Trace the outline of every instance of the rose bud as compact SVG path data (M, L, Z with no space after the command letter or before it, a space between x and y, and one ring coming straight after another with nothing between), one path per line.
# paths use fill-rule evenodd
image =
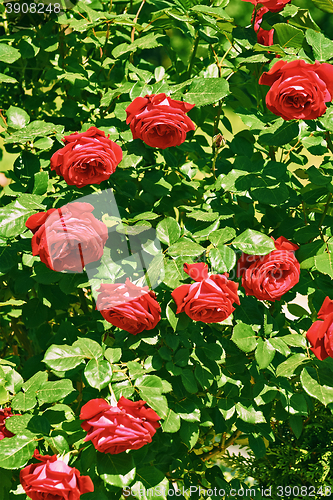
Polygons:
M80 188L87 185L94 184L99 184L103 181L108 179L115 171L117 166L122 159L122 151L119 145L105 137L105 133L95 127L90 127L86 132L80 133L74 133L64 137L65 147L55 152L51 158L51 170L55 170L57 174L63 177L68 185L74 185Z
M318 319L321 321L315 321L307 332L306 336L311 345L311 350L319 360L323 360L329 357L333 357L333 302L327 295L318 313Z
M93 445L99 452L104 453L118 454L130 449L136 450L151 442L156 430L161 425L157 422L160 418L155 411L150 408L145 406L146 402L141 400L133 402L121 396L116 406L112 406L103 399L97 399L91 400L82 407L80 415L80 419L85 421L80 425L87 433L84 441L91 441Z
M208 323L216 323L221 322L231 315L234 310L233 303L240 305L238 294L237 295L238 284L228 279L228 274L220 275L208 275L208 266L202 262L195 264L184 264L184 271L197 282L190 284L184 284L175 289L171 294L177 306L177 314L184 312L193 320Z
M237 264L237 277L242 276L242 285L245 290L247 296L251 295L261 300L273 301L278 300L295 285L298 283L300 275L300 267L298 262L294 255L294 251L298 249L298 246L292 243L282 236L275 241L275 250L264 256L243 254Z
M266 99L267 108L273 113L281 117L285 120L298 119L311 120L319 117L323 115L327 109L325 103L332 101L333 95L333 66L329 64L316 62L312 64L307 63L303 60L297 60L290 62L279 60L274 65L268 72L264 72L259 80L259 84L270 86Z
M32 247L32 252L34 256L39 255L41 261L45 263L48 268L57 271L82 272L85 265L98 260L102 257L105 243L108 238L108 230L105 224L94 217L91 212L95 209L90 203L72 202L58 209L50 209L46 212L36 213L28 218L26 225L34 234L31 241Z
M154 328L161 319L161 309L159 303L157 302L155 293L147 287L139 287L134 284L127 278L125 283L107 284L102 284L98 290L99 293L96 304L96 308L100 311L105 320L118 327L134 335L140 333L144 330L150 330Z
M20 482L27 496L33 500L80 500L81 495L94 491L94 486L90 476L81 476L78 470L69 466L55 455L51 456L47 455L42 456L36 449L34 453L34 458L42 462L41 464L30 464L20 471Z
M142 139L148 146L164 149L182 144L186 139L186 133L191 130L195 130L195 126L186 113L192 109L194 105L184 102L172 99L162 93L157 95L147 95L144 97L138 97L126 108L127 118L126 123L129 124L133 135L133 139Z

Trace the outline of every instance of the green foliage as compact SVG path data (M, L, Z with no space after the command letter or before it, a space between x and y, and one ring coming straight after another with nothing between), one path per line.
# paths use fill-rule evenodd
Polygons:
M200 484L202 488L247 488L249 475L260 485L332 485L330 425L333 399L332 360L319 361L312 355L305 336L327 295L332 298L333 177L332 157L333 107L327 102L327 112L314 121L284 120L267 111L264 86L257 84L261 74L279 61L331 62L333 51L326 19L293 4L278 13L265 13L261 27L274 30L274 46L260 46L250 21L249 3L238 2L177 0L134 2L81 1L58 16L5 13L5 5L1 4L0 79L2 140L6 152L17 155L12 169L5 173L11 181L0 193L0 350L0 404L17 414L6 421L6 428L16 436L0 440L0 500L19 498L19 470L31 461L35 447L45 454L69 455L70 465L92 478L96 489L86 500L122 499L128 487L136 498L146 500L142 488L186 488ZM31 233L24 224L31 215L92 195L99 190L113 189L119 212L116 216L111 209L96 215L113 232L92 280L87 274L50 271L31 250ZM97 309L93 292L103 278L119 282L125 277L118 265L117 240L143 234L154 229L163 251L160 253L150 239L145 248L152 260L147 272L163 314L156 328L134 335L108 324ZM144 400L160 417L161 426L147 446L116 455L98 453L85 440L79 417L81 406L94 398ZM50 168L50 157L63 146L63 136L88 130L93 125L122 147L123 159L108 180L81 188L69 185ZM181 145L165 149L153 148L134 138L126 121L126 109L135 98L161 93L196 106L187 113L196 126ZM184 263L206 262L212 274L226 274L237 284L241 303L223 323L194 322L184 313L179 314L171 293L177 287L194 282L183 270ZM265 256L275 249L273 238L284 236L301 247L295 254L301 268L300 282L279 301L267 302L246 295L236 271L239 255ZM240 443L249 445L251 459L229 458L228 447ZM313 4L324 12L332 13L332 0L313 0ZM298 293L308 297L309 310L291 302ZM238 468L232 480L224 472L224 463Z

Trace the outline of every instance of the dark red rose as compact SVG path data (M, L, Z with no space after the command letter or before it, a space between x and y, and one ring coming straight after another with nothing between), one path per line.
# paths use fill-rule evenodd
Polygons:
M144 97L138 97L126 108L127 118L126 123L130 125L133 137L133 139L142 139L148 146L164 149L173 146L177 146L183 143L186 139L186 133L191 130L195 130L195 125L187 115L185 114L195 106L185 102L172 99L163 93L156 95L147 95Z
M80 426L88 433L84 441L92 441L93 445L99 452L106 453L117 454L129 449L136 450L151 442L156 430L161 425L157 422L160 418L155 411L150 408L145 406L146 402L141 400L136 402L131 401L121 396L116 406L112 406L102 399L95 399L88 402L81 408L80 419L85 421Z
M30 216L26 222L26 226L35 234L32 238L32 252L34 256L39 255L40 259L51 269L57 271L62 271L67 270L73 272L82 272L85 265L92 262L99 260L103 254L104 246L108 237L108 231L106 225L94 217L91 212L95 209L92 205L88 203L72 202L58 209L51 209L46 212L41 212Z
M232 281L228 280L228 274L220 275L208 275L208 265L201 262L196 264L184 264L184 270L190 277L196 281L195 283L182 285L175 289L171 294L177 306L177 313L185 312L192 320L208 323L216 323L224 321L235 310L233 303L241 305L237 294L238 284Z
M89 476L81 476L78 470L69 466L55 455L51 456L47 455L42 456L36 449L33 456L42 463L32 464L27 466L20 471L20 481L27 496L33 500L79 500L84 493L93 492L94 488L93 482Z
M55 170L57 174L63 177L68 185L74 185L79 188L91 184L99 184L111 176L122 159L122 150L117 144L107 138L104 132L94 127L90 127L86 132L80 133L74 133L64 137L65 147L55 152L51 158L51 170Z
M100 311L105 320L118 327L130 333L135 335L145 330L150 330L154 328L161 319L161 309L159 303L157 302L155 293L147 287L139 287L134 284L127 278L125 283L106 284L102 284L98 290L99 293L96 304L96 308Z
M262 20L263 15L269 11L269 9L265 7L262 7L256 11L255 8L252 15L252 20L250 21L253 21L253 17L255 13L256 15L254 25L254 29L257 34L257 42L263 45L268 46L273 45L273 39L274 29L269 30L265 30L260 27Z
M333 95L333 67L331 64L315 62L314 64L307 63L303 60L297 60L290 62L279 60L274 65L268 72L263 73L259 80L259 84L270 86L266 99L267 108L275 114L282 117L285 120L298 119L311 120L323 115L327 109L325 103L332 101Z
M15 435L7 429L5 424L5 420L10 417L15 415L11 413L11 409L9 406L8 408L0 409L0 440L1 440L7 437L12 437Z
M327 295L318 313L318 319L321 321L315 321L307 332L306 336L311 345L311 350L319 360L323 360L329 357L333 357L333 302Z
M275 241L275 250L264 256L243 254L237 264L237 277L242 276L242 285L245 289L246 295L252 295L261 300L266 300L271 301L280 300L281 296L291 289L294 285L298 283L300 274L300 267L298 262L294 255L294 251L298 249L298 246L292 243L282 236Z
M257 5L261 5L267 9L267 11L276 12L280 12L287 4L291 2L291 0L243 0L250 2L256 7Z

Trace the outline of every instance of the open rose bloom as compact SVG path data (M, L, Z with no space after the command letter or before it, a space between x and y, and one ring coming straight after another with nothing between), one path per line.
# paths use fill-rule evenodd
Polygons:
M41 261L45 263L49 269L57 271L82 272L85 265L98 260L102 257L104 246L108 237L108 231L106 225L102 222L95 218L92 212L94 208L91 204L82 202L72 202L58 209L50 209L46 212L41 212L33 215L28 218L26 225L34 234L32 241L32 249L33 255L39 255Z
M243 254L237 263L237 276L242 278L242 285L245 289L246 295L254 296L258 299L272 301L278 300L289 290L298 283L300 275L300 267L294 253L299 247L292 243L282 236L274 241L276 249L264 256Z
M91 184L99 184L110 177L115 171L117 166L122 159L122 151L119 145L105 137L105 133L95 127L90 127L86 132L80 133L74 133L64 137L63 141L65 146L54 153L51 159L51 170L55 170L57 174L62 176L68 185L74 185L79 188Z
M130 125L133 137L133 139L142 139L148 146L164 149L173 146L177 146L183 143L186 139L186 133L191 130L195 130L195 125L186 114L189 111L195 106L185 102L172 99L162 93L157 95L147 95L144 97L138 97L126 108L127 118L126 123Z
M254 25L254 30L257 34L257 42L260 44L267 46L273 45L273 41L274 29L269 30L265 30L261 28L262 18L265 13L269 12L269 9L266 7L262 7L257 10L258 11L254 10L253 12L251 21L253 21L253 16L256 14Z
M319 360L323 360L329 357L333 357L333 301L328 297L326 297L318 313L318 321L315 321L307 332L306 336L311 345L311 350Z
M281 116L284 120L299 119L309 120L317 118L323 115L327 109L325 103L332 101L333 95L333 65L326 63L320 63L317 61L313 64L306 63L304 60L297 60L290 62L279 60L274 65L268 72L264 72L259 80L259 84L270 86L266 99L267 108L276 115Z
M36 449L33 457L42 463L30 464L20 471L20 481L24 490L29 498L33 500L80 500L81 495L94 491L94 486L92 481L89 476L81 476L79 471L75 468L69 466L63 461L57 458L57 456L41 455Z
M82 407L80 415L80 419L85 421L80 426L88 433L84 441L91 441L94 446L99 452L104 453L118 454L130 449L136 450L151 442L156 430L161 425L157 422L160 418L155 411L146 406L146 401L131 401L121 396L116 406L112 406L103 399L97 399L91 400Z
M178 287L171 294L177 306L177 314L184 312L193 320L208 323L216 323L221 322L231 315L235 309L233 303L240 305L238 294L238 284L228 279L228 275L213 274L209 276L207 264L202 262L195 264L184 264L184 271L196 282L191 284L185 284Z
M135 285L127 278L125 283L106 284L102 284L98 290L98 295L96 307L101 313L105 320L118 327L135 335L145 330L150 330L154 328L161 319L161 308L156 299L155 293L147 287L140 287Z

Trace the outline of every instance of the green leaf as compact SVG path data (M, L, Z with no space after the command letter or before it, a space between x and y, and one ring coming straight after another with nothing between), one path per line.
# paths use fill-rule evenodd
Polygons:
M332 279L333 277L333 255L331 252L330 254L326 253L321 253L323 254L315 255L314 260L315 268L320 272L324 274L329 275Z
M174 257L185 256L198 256L202 254L205 250L203 247L187 238L183 237L176 243L170 246L168 250L169 255Z
M333 387L322 384L317 373L315 369L307 368L303 368L302 372L300 377L301 383L305 391L311 396L317 399L326 406L333 401Z
M34 434L27 431L24 434L15 436L8 439L4 439L0 441L0 467L6 469L12 470L13 469L19 469L25 466L26 463L31 459L35 449L36 449L37 445Z
M307 345L305 337L301 336L303 335L295 334L290 334L279 338L282 340L288 345L295 347L299 347L306 348Z
M146 401L150 407L154 409L161 418L166 418L168 410L168 406L166 397L161 394L164 391L162 382L160 378L154 375L144 375L143 377L137 378L135 382L135 386L139 389L141 398Z
M0 238L8 238L16 236L21 234L27 229L25 223L30 215L35 211L27 209L23 207L19 208L12 206L14 205L9 205L5 208L0 209Z
M274 347L270 345L267 341L265 341L260 338L258 338L256 351L255 352L255 358L258 364L260 370L267 368L273 359L275 355L275 351Z
M235 327L231 339L242 351L247 352L251 352L256 348L257 344L257 339L255 333L252 328L248 325L244 323L238 323Z
M41 195L46 193L47 192L49 177L48 172L41 171L34 174L34 183L33 194Z
M165 418L162 424L162 428L164 432L173 433L177 432L179 430L180 426L180 419L179 415L174 412L173 410L169 409Z
M11 64L18 60L21 56L19 50L15 48L4 43L0 43L0 61L9 64Z
M227 227L225 228L217 230L209 234L209 239L214 246L217 247L231 240L236 236L236 232L234 228Z
M62 380L54 381L49 381L42 385L42 386L37 393L38 400L40 405L47 403L51 403L56 402L64 398L73 391L73 386L71 380L67 379Z
M314 56L317 61L324 62L333 58L333 42L322 34L317 32L312 29L307 29L305 34L308 44L312 47Z
M164 475L160 470L153 466L149 465L144 467L137 470L135 479L140 481L146 489L152 488L159 484L163 480L165 476Z
M264 129L259 136L259 142L262 144L272 146L282 146L288 143L293 139L298 136L299 132L299 124L296 120L284 121L282 118L275 121L275 123L270 125L268 129Z
M46 150L50 149L53 145L54 141L50 138L48 137L44 137L40 139L39 139L36 141L34 141L33 146L38 149L42 150Z
M23 128L29 123L30 119L29 115L22 109L18 107L10 106L6 113L7 117L7 126L16 129L21 129Z
M74 342L73 347L78 349L79 352L84 355L85 358L93 359L98 359L103 356L103 349L98 342L95 341L88 338L79 338L78 340Z
M73 369L81 363L85 356L81 351L79 347L73 347L66 345L51 345L47 350L44 356L43 362L44 362L52 369L59 371L67 371Z
M133 458L130 454L124 452L116 455L99 453L97 455L97 472L103 481L110 485L118 487L124 487L130 485L135 478L136 470Z
M203 389L207 390L212 384L214 380L214 377L208 368L207 368L201 364L197 364L194 371L195 377Z
M229 94L229 87L228 83L225 79L219 78L201 78L194 79L190 87L189 92L184 95L186 101L197 106L202 106L215 103L222 99Z
M36 396L36 392L34 390L30 390L26 392L19 392L13 399L11 403L12 410L26 411L30 410L36 406L37 402Z
M273 400L277 394L278 392L276 388L265 385L263 389L260 392L254 399L255 402L258 406L267 404Z
M253 435L249 435L249 445L252 450L257 458L263 458L266 454L266 449L264 441L262 437L260 436L254 437Z
M15 434L15 435L24 434L26 430L27 430L35 434L39 434L48 435L51 429L49 421L43 416L34 415L28 414L23 415L16 415L6 420L6 428Z
M332 13L333 13L333 1L331 0L312 0L312 1L316 7L325 12Z
M9 402L10 396L9 398L9 393L4 386L0 386L0 404L5 404L8 400Z
M27 303L22 306L22 318L26 326L30 328L35 328L41 325L47 321L48 314L49 308L44 305L40 302L38 298L31 298Z
M185 443L189 450L190 450L194 447L197 442L199 438L199 425L196 423L183 421L180 430L180 436L181 440Z
M303 42L304 36L303 31L285 23L279 23L273 25L274 31L274 43L278 43L282 48L289 47L297 48L301 48Z
M235 266L236 262L236 255L234 251L230 247L226 246L220 246L209 251L209 255L212 267L215 272L220 273L224 273L229 271Z
M157 238L163 243L169 246L175 243L179 239L181 232L180 227L176 220L170 217L168 217L163 220L157 224L156 229Z
M168 320L174 331L176 331L179 318L176 314L177 307L175 303L172 301L171 301L167 304L166 309L166 315Z
M243 421L251 424L264 423L266 422L265 418L262 412L254 410L253 406L251 405L248 407L243 406L242 404L238 402L235 406L236 406L236 410L239 417Z
M121 360L122 352L121 348L109 348L105 351L104 355L106 358L111 363L116 363Z
M130 52L134 52L139 49L150 49L155 48L162 45L158 40L163 35L159 34L151 33L141 37L136 40L131 44L125 43L120 44L115 47L112 52L112 56L115 58L121 57L121 56Z
M57 125L47 122L41 120L37 120L32 122L28 125L22 129L12 134L5 139L5 143L25 143L29 141L33 141L37 137L44 137L49 135L62 134L64 127L63 125Z
M190 393L196 393L198 390L197 384L193 373L190 369L186 369L182 371L181 376L182 382L186 390Z
M270 338L267 342L269 342L274 348L276 350L285 356L289 356L290 352L291 352L287 345L286 344L281 338L275 337L274 338Z
M196 210L186 215L189 218L193 218L196 220L207 222L215 221L219 216L219 213L217 212L205 212L197 210Z
M111 365L108 361L99 359L91 359L86 366L85 371L84 369L84 374L90 386L99 390L101 390L109 384L112 378L112 369Z
M297 367L301 365L304 361L308 361L308 357L301 353L297 353L289 357L288 359L277 366L276 373L277 377L288 377L292 376Z
M273 239L264 234L257 231L251 229L247 229L242 233L233 241L233 245L244 253L252 255L265 255L276 249Z
M18 81L14 78L9 76L2 73L0 73L0 82L3 83L17 83Z

